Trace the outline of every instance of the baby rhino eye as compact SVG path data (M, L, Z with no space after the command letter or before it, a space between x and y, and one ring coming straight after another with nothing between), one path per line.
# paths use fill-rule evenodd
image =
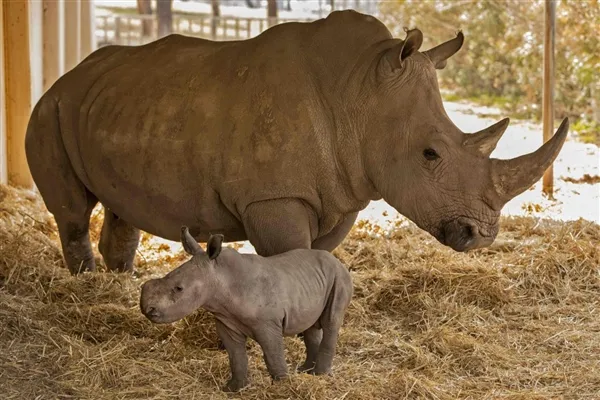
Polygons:
M183 288L180 286L175 286L173 290L175 291L173 292L179 292L183 291Z
M432 161L436 160L436 159L440 158L440 157L437 152L433 149L432 148L428 148L423 151L423 155L427 160Z

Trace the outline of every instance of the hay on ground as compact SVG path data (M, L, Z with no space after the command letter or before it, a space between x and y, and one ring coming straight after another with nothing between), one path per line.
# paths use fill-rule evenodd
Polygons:
M584 221L561 223L523 218L503 219L500 237L492 247L466 254L453 253L413 226L400 225L389 235L369 235L375 228L361 223L334 253L351 269L356 290L340 336L333 376L325 378L293 373L285 382L271 384L258 345L249 341L251 386L239 394L227 395L218 390L230 374L226 352L219 350L212 316L202 311L172 325L153 325L138 312L139 287L147 278L173 269L184 256L165 253L163 259L144 261L145 248L141 247L135 276L100 272L72 278L64 267L54 222L35 193L0 187L0 398L7 399L194 399L215 398L276 399L574 399L600 399L600 226ZM285 338L290 369L303 361L304 346L298 338ZM92 238L96 238L101 225L101 214L94 214Z

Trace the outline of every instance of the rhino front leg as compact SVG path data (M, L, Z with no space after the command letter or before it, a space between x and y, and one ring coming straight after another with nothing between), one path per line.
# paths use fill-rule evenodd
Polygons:
M319 349L323 334L323 331L314 326L303 332L303 338L306 348L306 359L303 365L297 368L298 372L308 372L314 369Z
M222 389L224 392L236 392L248 385L247 372L247 368L248 362L246 350L246 337L231 330L224 325L224 324L217 320L216 325L217 334L223 343L228 354L229 361L231 372L231 378Z
M129 272L133 271L133 264L140 237L140 231L114 214L109 209L104 208L104 220L98 247L104 259L106 266L112 271L125 272Z
M350 231L354 224L358 216L358 212L352 213L345 216L343 221L335 227L332 231L327 234L323 236L318 238L312 242L311 248L316 249L325 250L330 252L340 245Z
M248 206L243 216L243 221L248 239L256 249L257 254L265 257L283 253L295 249L310 249L312 238L316 236L317 230L317 219L315 213L302 201L298 199L287 198L283 199L269 200L252 203Z
M278 327L266 328L255 334L256 340L262 348L265 362L270 375L274 381L281 380L287 376L287 366L285 358L283 335L281 326Z

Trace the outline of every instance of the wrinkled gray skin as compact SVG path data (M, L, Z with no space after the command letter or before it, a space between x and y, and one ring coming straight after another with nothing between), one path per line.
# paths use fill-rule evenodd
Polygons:
M384 199L398 211L457 252L490 245L498 232L498 220L503 204L535 183L559 153L569 128L566 119L552 140L535 152L509 161L488 158L508 124L508 118L474 135L462 133L444 111L435 73L463 44L463 34L421 53L422 33L416 29L408 31L405 40L394 39L386 27L375 18L352 11L339 11L315 22L280 24L247 41L214 42L175 34L139 47L109 46L97 50L55 83L35 106L26 135L26 153L31 172L46 205L56 219L67 265L73 273L96 268L88 234L90 212L99 200L106 208L100 250L110 270L131 270L140 229L165 239L178 240L180 225L189 224L191 233L199 242L208 240L209 232L224 234L228 241L250 240L260 255L268 256L298 248L331 250L341 243L359 214L371 200Z
M275 381L287 376L283 337L302 333L306 348L306 360L298 370L315 374L330 373L340 327L353 293L353 288L349 271L328 251L298 249L267 258L250 254L241 254L230 248L221 249L223 235L213 235L209 237L206 253L184 227L181 234L181 240L185 250L193 258L162 278L149 280L142 286L140 304L141 312L154 323L170 323L185 317L202 307L216 316L217 332L229 355L232 377L223 389L227 391L236 391L247 385L246 337L256 340L262 348L268 371Z

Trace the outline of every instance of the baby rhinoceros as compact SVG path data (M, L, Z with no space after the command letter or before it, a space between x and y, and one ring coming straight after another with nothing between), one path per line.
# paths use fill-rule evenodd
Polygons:
M154 323L171 323L184 317L202 307L215 315L217 332L227 351L232 375L223 390L228 391L237 391L247 385L247 367L246 338L250 337L258 342L261 347L269 373L275 381L287 376L283 337L303 333L303 339L306 346L306 360L298 370L315 374L325 374L330 373L340 327L353 293L353 284L349 273L342 263L327 251L299 249L269 257L250 254L241 254L230 248L222 249L223 235L210 235L205 253L186 228L182 226L181 239L185 251L193 258L162 278L149 280L142 285L140 305L142 313Z

